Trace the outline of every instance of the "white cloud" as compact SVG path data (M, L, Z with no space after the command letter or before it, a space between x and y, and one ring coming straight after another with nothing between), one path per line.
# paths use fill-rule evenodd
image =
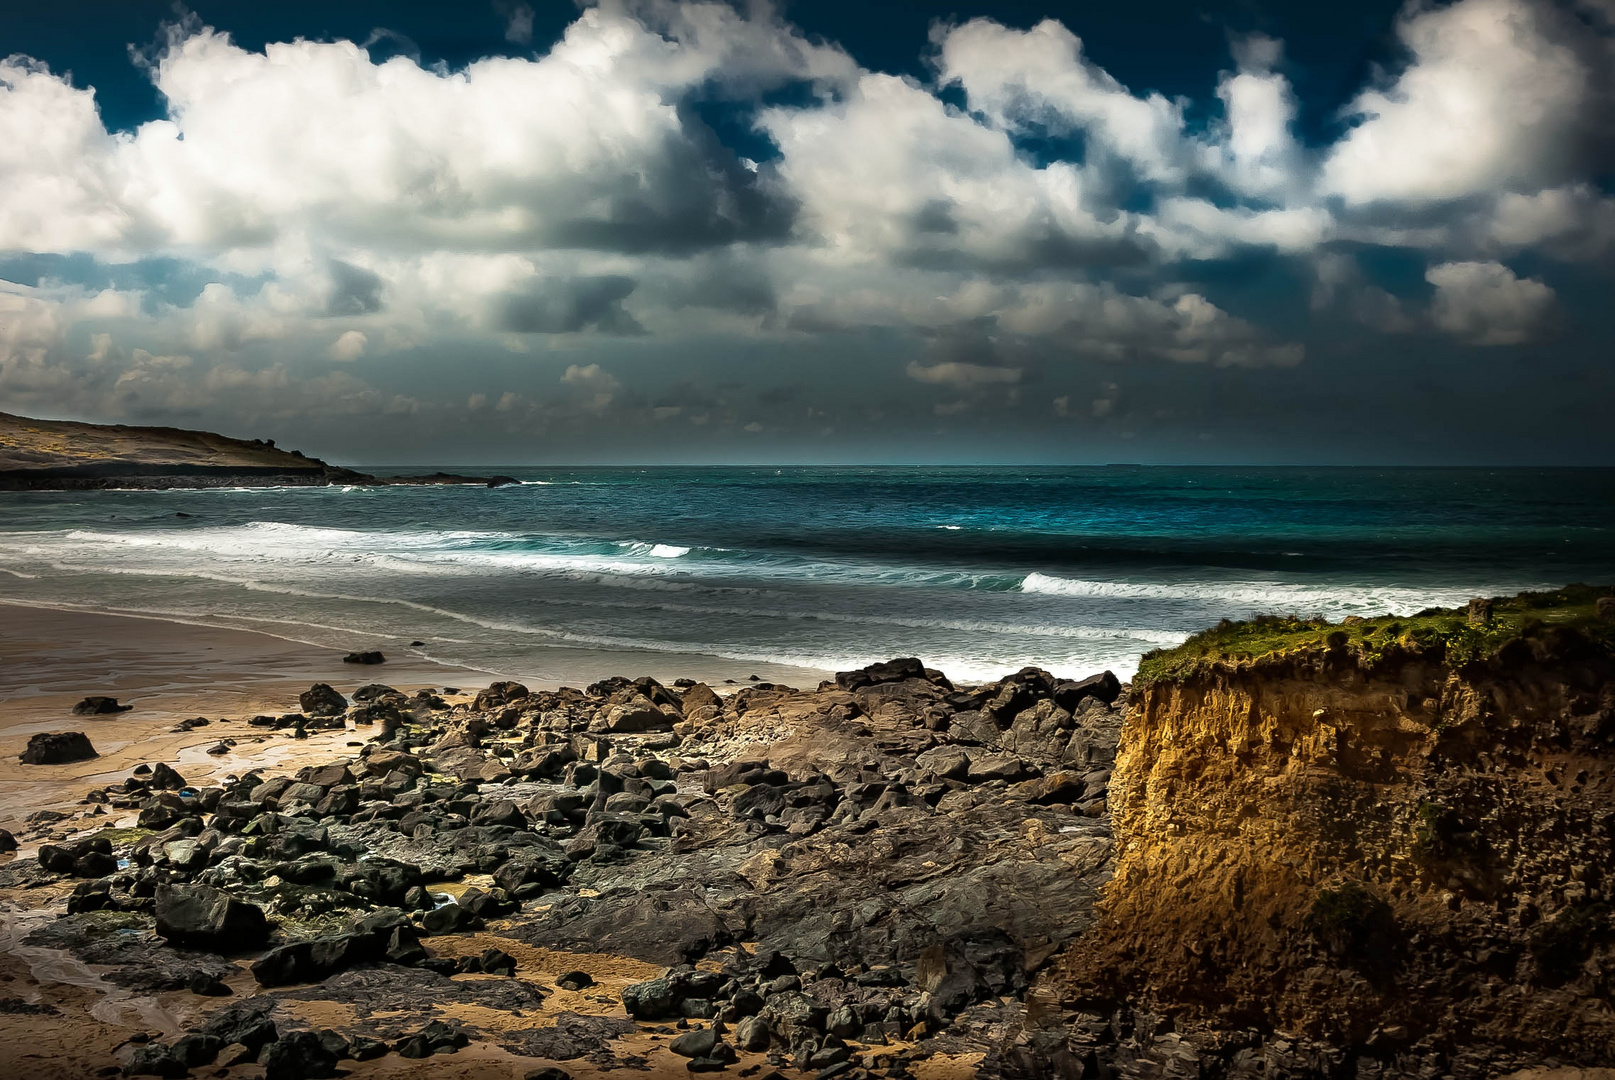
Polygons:
M1458 262L1433 266L1424 276L1436 289L1430 313L1436 327L1466 342L1479 345L1521 344L1532 339L1552 314L1555 302L1554 290L1535 278L1519 279L1510 269L1496 262Z
M6 62L0 69L0 169L9 191L0 215L0 247L38 250L183 248L197 250L269 249L288 243L439 246L508 250L523 244L638 248L686 244L699 236L734 236L765 227L766 210L738 164L712 160L700 133L687 131L677 100L713 83L746 94L793 79L839 80L851 76L852 64L838 49L809 43L764 9L750 20L724 3L684 4L647 0L585 9L550 52L539 59L488 58L457 72L423 68L406 56L376 62L355 43L300 40L250 52L208 27L179 26L156 61L154 77L171 115L115 140L100 125L91 95L32 65Z
M1529 0L1462 0L1442 8L1412 4L1398 23L1398 35L1413 56L1410 64L1388 87L1362 92L1348 111L1363 120L1329 154L1323 168L1323 188L1354 205L1384 200L1411 202L1436 201L1501 190L1527 190L1562 179L1573 160L1577 130L1590 95L1590 73L1577 51L1562 40L1554 7Z
M601 368L597 362L584 365L569 364L560 381L565 385L576 388L584 394L583 407L590 412L600 412L610 406L621 384L617 378Z
M1172 180L1181 176L1185 167L1181 107L1158 94L1137 97L1083 55L1082 41L1060 23L1048 18L1027 31L1012 30L986 18L940 31L938 65L943 84L956 82L964 88L971 109L983 113L999 126L1011 130L1037 123L1055 130L1081 129L1091 136L1095 150L1127 162L1147 180Z
M906 368L907 375L914 380L930 384L949 386L962 389L998 384L1015 384L1020 381L1023 373L1019 368L982 365L960 362L945 362L927 366L911 361Z
M1083 172L1061 161L1039 169L1024 162L1007 134L979 124L908 79L867 73L840 101L802 108L765 110L758 123L782 151L776 171L784 193L801 204L801 230L843 259L894 259L919 264L942 265L962 259L989 264L1026 264L1053 259L1070 262L1084 250L1110 252L1130 244L1131 216L1108 212L1103 222L1090 209Z
M367 334L357 330L349 330L340 335L331 345L326 354L334 361L343 362L355 360L363 355L368 344Z
M1286 77L1272 70L1282 58L1282 43L1257 33L1235 41L1234 50L1240 71L1222 76L1216 91L1226 110L1222 138L1207 148L1212 169L1236 190L1247 195L1277 197L1297 194L1303 173L1302 152L1291 130L1299 107Z

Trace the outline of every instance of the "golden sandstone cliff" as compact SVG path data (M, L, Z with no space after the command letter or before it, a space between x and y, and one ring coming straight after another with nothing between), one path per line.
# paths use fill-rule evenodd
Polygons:
M1615 1062L1615 951L1610 904L1615 875L1615 605L1611 591L1580 587L1406 619L1355 620L1352 626L1278 619L1218 627L1172 652L1147 656L1133 690L1110 794L1118 862L1096 923L1063 959L1043 990L1066 1005L1057 1025L1036 1017L1004 1055L1008 1075L1173 1075L1490 1076L1546 1066L1604 1066Z

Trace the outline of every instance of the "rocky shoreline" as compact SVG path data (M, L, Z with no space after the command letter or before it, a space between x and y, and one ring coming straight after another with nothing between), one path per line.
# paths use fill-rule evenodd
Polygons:
M16 859L0 867L0 894L35 917L21 943L92 969L110 993L163 996L183 1018L78 1066L129 1075L561 1077L710 1071L745 1077L1481 1077L1507 1075L1597 1078L1610 1050L1610 792L1615 790L1615 612L1591 591L1521 604L1335 627L1302 621L1227 630L1146 663L1131 687L1109 675L1069 682L1032 668L986 686L959 686L910 658L840 674L811 691L758 683L721 694L700 683L611 678L576 691L496 683L478 693L311 686L296 712L248 722L286 735L347 728L350 754L282 776L255 770L200 788L160 761L90 793L80 815L36 814ZM13 1034L49 1021L0 1000Z
M1033 669L994 685L961 689L910 659L847 674L813 691L751 684L723 698L707 687L612 679L581 690L539 691L499 682L457 706L429 691L408 697L376 684L345 697L324 684L303 695L303 713L258 719L268 727L348 726L370 737L350 759L280 777L247 774L221 787L195 789L165 763L89 795L90 809L137 816L134 828L61 837L0 870L0 884L11 896L63 897L66 914L26 939L104 968L114 986L215 995L244 964L254 990L179 1038L127 1047L120 1063L134 1075L168 1075L250 1057L274 1077L334 1075L337 1059L450 1050L475 1038L550 1069L580 1058L613 1059L613 1041L637 1030L660 1031L694 1069L759 1066L828 1076L904 1075L907 1062L986 1055L1039 968L1079 934L1111 861L1105 797L1125 693L1113 676L1065 683ZM518 977L519 946L616 956L667 968L664 975L618 988L613 1017L558 1016L500 1034L465 1023L433 1028L434 1005L470 975L475 992L541 1017L552 989ZM286 1002L377 1000L413 1020L298 1036ZM474 955L444 945L457 935L477 935Z

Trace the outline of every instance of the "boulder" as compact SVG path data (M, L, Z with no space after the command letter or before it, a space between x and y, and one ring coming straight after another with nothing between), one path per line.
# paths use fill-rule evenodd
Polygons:
M243 951L261 946L267 938L269 929L262 909L209 886L163 886L158 887L155 899L156 930L159 935L179 944L203 947L222 952Z
M1014 781L1023 778L1027 773L1025 763L1016 755L1004 753L978 755L969 765L967 777L970 782L984 782L994 780Z
M154 1076L177 1080L189 1076L189 1066L172 1052L171 1048L154 1042L135 1049L122 1069L125 1076Z
M682 710L687 717L698 710L707 709L718 711L722 710L722 698L705 683L696 683L683 692L681 703Z
M606 716L605 726L609 732L623 734L640 733L671 728L676 719L665 713L648 699L640 697L627 703L611 706Z
M146 781L148 788L155 790L180 790L190 786L184 777L175 770L164 763L159 762L155 765Z
M75 762L99 757L85 734L78 732L56 732L52 733L39 733L31 736L24 751L19 757L23 764L54 764Z
M671 1052L687 1058L705 1058L711 1055L718 1042L718 1034L715 1029L709 1027L687 1032L672 1040L668 1047Z
M926 669L918 658L898 658L886 662L873 664L859 670L836 673L835 683L845 690L853 690L868 686L884 683L926 678Z
M318 1034L310 1030L285 1033L281 1038L267 1045L259 1056L258 1063L264 1068L264 1080L316 1080L337 1076L337 1058L326 1046Z
M473 708L479 711L499 707L529 697L530 693L525 685L511 681L497 681L478 693L474 699Z
M759 1053L768 1050L771 1044L772 1036L766 1021L760 1016L755 1015L746 1017L740 1021L735 1030L735 1039L741 1049L751 1053Z
M363 651L351 652L343 657L343 662L348 664L369 665L377 665L385 663L385 655L379 651Z
M72 710L73 715L82 716L93 716L114 714L132 710L132 705L120 705L116 697L100 696L88 696L75 705Z
M956 745L942 745L919 754L915 759L915 764L924 772L941 779L964 780L970 768L970 758L963 748Z
M629 1016L636 1020L658 1020L676 1016L682 995L673 980L663 977L625 987L621 993L621 1000Z
M373 683L359 687L351 695L351 699L356 702L368 703L384 697L402 696L399 691L385 684Z
M1084 698L1094 697L1108 704L1113 703L1121 693L1121 683L1113 673L1107 670L1097 675L1078 681L1057 683L1053 689L1053 697L1058 705L1070 712L1075 712Z
M348 707L348 701L329 685L324 683L315 683L309 690L302 693L298 699L303 712L311 716L322 717L343 715Z

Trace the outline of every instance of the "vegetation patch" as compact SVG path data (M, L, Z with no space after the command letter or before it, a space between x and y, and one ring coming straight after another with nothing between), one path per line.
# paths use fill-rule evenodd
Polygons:
M1337 887L1320 890L1302 924L1337 958L1352 960L1383 955L1395 936L1395 920L1390 906L1360 882L1349 881Z
M1387 615L1370 619L1350 618L1336 625L1323 618L1265 615L1241 622L1225 621L1194 635L1175 648L1147 652L1141 659L1135 683L1139 685L1201 674L1220 664L1261 661L1299 652L1333 650L1356 655L1363 667L1372 667L1397 652L1438 655L1450 664L1460 665L1489 657L1511 642L1555 632L1572 631L1608 649L1615 649L1615 623L1597 616L1597 599L1615 596L1615 586L1572 585L1559 590L1492 599L1490 620L1471 623L1467 609L1430 608L1408 617Z

